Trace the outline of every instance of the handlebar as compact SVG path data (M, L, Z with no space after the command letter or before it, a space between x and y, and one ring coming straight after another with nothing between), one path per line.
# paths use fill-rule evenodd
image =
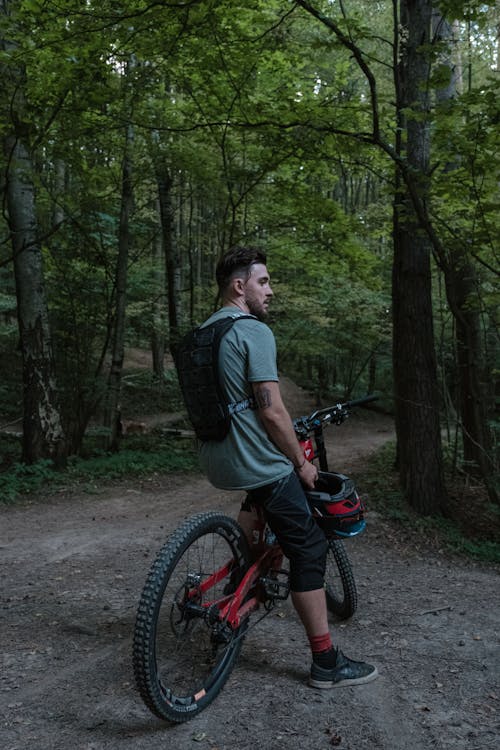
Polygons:
M310 433L328 423L332 422L339 425L349 416L349 413L352 408L377 400L378 396L371 394L366 396L343 403L339 403L313 412L309 415L299 417L293 420L293 427L299 439L305 439Z

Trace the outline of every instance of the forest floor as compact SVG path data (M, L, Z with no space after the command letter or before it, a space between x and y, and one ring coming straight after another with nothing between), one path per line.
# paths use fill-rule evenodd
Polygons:
M211 706L185 725L169 725L153 717L142 703L134 685L131 664L131 642L137 604L149 567L168 534L186 517L200 510L217 509L235 515L242 495L215 490L200 476L156 475L146 479L59 492L0 509L2 574L1 632L3 665L0 680L0 746L5 750L223 750L295 750L332 748L386 750L491 750L500 746L500 652L499 648L500 592L498 568L465 560L390 524L373 511L368 513L367 532L346 544L354 570L359 594L359 607L351 621L331 624L334 638L348 655L377 664L381 677L369 685L317 692L306 685L310 662L307 644L289 599L248 634L238 664L221 694ZM340 428L327 431L331 466L355 475L361 492L363 467L369 455L393 435L389 417L361 410ZM306 394L284 378L285 399L294 417L312 406Z

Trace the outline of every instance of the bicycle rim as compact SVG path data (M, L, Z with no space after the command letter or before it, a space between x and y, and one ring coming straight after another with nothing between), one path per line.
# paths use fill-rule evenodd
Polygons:
M357 591L351 565L342 541L337 539L329 539L328 546L327 561L325 575L325 590L327 605L330 612L340 619L347 619L353 615L357 607Z
M219 623L217 602L226 595L231 577L230 573L216 582L212 579L215 572L227 568L233 560L233 570L243 570L248 561L248 551L243 533L235 521L221 514L208 512L200 514L186 521L174 534L162 549L151 569L139 603L134 638L134 671L140 694L151 711L161 718L176 722L186 721L201 711L217 696L228 678L242 645L242 626L235 632ZM205 592L208 581L213 581Z

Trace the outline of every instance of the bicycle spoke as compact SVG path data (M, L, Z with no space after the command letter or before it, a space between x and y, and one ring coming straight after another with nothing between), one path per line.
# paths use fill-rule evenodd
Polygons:
M145 587L139 608L134 641L134 666L141 695L151 710L161 716L176 721L183 721L196 713L217 695L227 678L241 647L241 638L220 622L218 603L228 602L227 588L231 581L232 572L247 564L247 546L241 530L233 520L215 513L204 513L188 521L164 547L153 567Z

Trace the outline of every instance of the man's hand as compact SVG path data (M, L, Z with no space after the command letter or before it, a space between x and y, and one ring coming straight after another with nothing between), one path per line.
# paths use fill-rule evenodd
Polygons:
M306 460L304 464L298 469L296 471L301 482L306 488L310 489L314 489L315 483L318 477L318 472L317 467L310 462Z

